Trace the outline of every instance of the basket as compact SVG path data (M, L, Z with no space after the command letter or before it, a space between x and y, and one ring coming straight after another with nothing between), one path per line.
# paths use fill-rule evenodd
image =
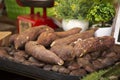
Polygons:
M23 7L19 6L16 2L16 0L4 0L5 2L7 14L9 18L16 19L17 17L17 16L26 14L30 14L30 8L28 7ZM47 12L48 14L48 16L52 16L54 13L52 12L54 12L52 8L49 8ZM42 15L42 8L35 8L35 13L39 11Z

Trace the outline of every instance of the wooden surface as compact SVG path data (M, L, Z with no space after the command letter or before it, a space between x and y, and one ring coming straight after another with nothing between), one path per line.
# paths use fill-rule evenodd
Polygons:
M9 31L0 31L0 40L4 39L5 38L10 35L11 35L11 32Z
M13 32L7 31L0 31L0 46L8 46L9 44L9 38L12 33Z

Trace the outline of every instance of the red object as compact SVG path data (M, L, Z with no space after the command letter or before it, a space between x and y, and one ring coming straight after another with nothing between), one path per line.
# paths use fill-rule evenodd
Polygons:
M51 18L47 16L46 7L52 7L54 4L54 0L16 0L19 5L22 6L29 6L31 9L31 13L27 15L22 15L18 16L18 32L20 33L27 29L31 27L33 27L41 25L47 25L54 29L59 28L57 26L52 19L53 18ZM36 15L34 12L34 7L39 7L39 6L43 8L43 13L42 17L39 13L39 11ZM34 4L31 3L35 2L34 3Z

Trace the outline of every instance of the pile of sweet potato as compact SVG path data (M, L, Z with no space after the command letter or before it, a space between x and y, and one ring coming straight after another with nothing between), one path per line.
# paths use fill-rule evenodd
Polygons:
M79 32L81 31L81 28L74 28L70 30L66 31L56 31L51 28L48 26L39 26L35 27L32 27L25 31L20 34L15 34L10 37L9 41L11 46L2 48L2 50L4 50L5 55L8 53L7 57L2 55L0 49L0 58L1 56L3 57L9 58L14 61L17 62L24 63L22 64L37 66L44 69L45 70L49 70L67 74L78 76L83 76L88 73L107 67L113 64L117 61L120 60L120 54L116 51L114 49L115 44L114 43L114 38L111 36L98 37L94 37L94 31L95 33L96 29L91 29L83 32Z

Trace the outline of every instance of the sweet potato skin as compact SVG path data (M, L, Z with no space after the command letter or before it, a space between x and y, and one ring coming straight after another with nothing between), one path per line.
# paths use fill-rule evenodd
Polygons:
M16 51L13 56L16 63L17 62L22 62L26 61L26 59L28 56L25 51L21 50L17 51Z
M38 38L37 41L37 43L42 45L46 47L49 47L52 42L56 39L58 38L56 34L54 33L56 32L50 32L46 31L42 33L41 33Z
M5 49L1 48L0 49L0 58L7 58L11 60L13 60L13 58L9 55Z
M58 45L51 47L50 51L51 50L53 52L63 60L65 61L69 61L74 59L75 55L73 52L73 47L70 45Z
M26 30L25 31L18 35L14 42L16 50L17 49L23 47L24 47L25 43L29 41L33 41L37 39L38 35L45 31L52 31L50 32L55 31L53 29L47 26L36 26L38 27L33 27Z
M40 34L37 40L37 44L38 43L45 46L46 47L50 46L51 43L55 40L59 38L62 38L73 34L78 33L81 31L81 28L73 28L73 29L66 31L65 31L57 32L59 31L53 32L46 31Z
M25 50L26 52L34 57L39 60L44 62L54 64L63 65L64 63L65 62L54 53L49 50L48 50L42 45L38 45L37 42L33 41L28 41L30 42L27 42L25 46Z
M82 56L89 52L100 51L107 49L113 46L114 44L114 38L110 36L106 36L102 37L94 37L83 40L78 41L74 47L74 52L78 58L79 57Z
M14 42L15 40L19 34L15 34L11 35L9 39L9 43L14 45Z
M56 35L60 38L66 37L80 32L81 30L81 28L73 28L67 31L55 32Z
M58 39L52 42L51 46L50 44L51 47L57 45L68 45L73 42L77 40L78 38L83 39L90 38L88 37L93 37L94 35L95 30L93 29L91 30L90 30L83 32L71 35L70 36Z

